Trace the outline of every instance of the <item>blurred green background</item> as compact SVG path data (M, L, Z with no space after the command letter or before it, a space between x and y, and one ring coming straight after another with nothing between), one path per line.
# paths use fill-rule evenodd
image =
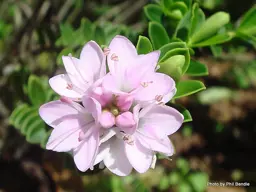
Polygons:
M148 36L148 19L145 10L146 5L158 2L151 0L53 0L1 0L0 5L0 191L11 192L43 191L74 192L86 191L97 192L127 192L162 191L187 192L233 192L256 191L256 112L256 66L255 39L246 41L239 38L235 38L224 44L207 47L196 48L193 58L208 66L209 76L198 78L207 86L206 90L192 96L183 98L177 101L191 111L193 122L184 123L178 132L170 137L176 149L176 154L170 159L159 159L155 168L144 174L135 173L125 178L115 176L107 170L102 171L96 170L83 173L75 172L73 161L67 154L48 151L42 149L51 131L47 129L37 129L45 126L42 121L38 121L38 106L57 97L50 89L48 83L48 78L63 71L61 56L70 53L77 56L83 45L88 41L92 39L101 45L107 45L112 38L118 34L125 35L136 45L139 35ZM239 24L239 20L256 2L252 0L198 0L200 6L207 17L220 10L228 12L231 17L230 29ZM251 187L222 187L210 186L208 182L249 182ZM180 17L177 13L172 17ZM15 118L20 112L19 119Z

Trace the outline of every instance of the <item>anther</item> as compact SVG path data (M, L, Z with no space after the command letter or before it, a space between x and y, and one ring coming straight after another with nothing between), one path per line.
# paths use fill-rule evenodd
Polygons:
M116 61L118 61L119 60L117 55L114 53L111 55L111 60Z
M107 47L106 46L103 50L104 55L106 56L110 53L110 49Z
M161 95L156 95L155 98L156 101L161 102L161 101L163 98L163 96Z
M130 135L125 135L124 134L123 139L126 143L130 145L134 145L134 141Z
M144 88L148 86L148 83L146 82L142 82L141 84Z
M73 85L69 83L69 85L68 83L66 88L70 90L74 89L73 88Z
M72 104L72 100L66 97L62 96L61 95L60 100L61 102L69 104Z

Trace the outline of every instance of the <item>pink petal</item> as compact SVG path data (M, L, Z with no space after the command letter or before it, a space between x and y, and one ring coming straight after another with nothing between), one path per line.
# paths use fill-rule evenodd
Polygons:
M109 69L111 74L116 75L114 74L119 75L119 73L124 73L126 67L132 64L134 59L137 55L137 51L135 47L130 41L130 40L123 36L117 35L112 40L109 46L110 52L108 55L107 60L108 58L108 63ZM119 61L116 61L112 59L114 55L116 55L118 59L117 60ZM117 70L117 67L119 67L119 70Z
M126 143L125 145L125 149L126 155L133 168L140 173L144 173L145 172L150 168L153 158L153 151L146 148L142 145L136 139L133 145L131 145Z
M75 127L72 126L64 128L62 127L58 127L54 129L53 130L50 136L46 145L46 149L55 151L60 152L66 152L72 150L70 149L76 148L79 144L79 140L78 140L80 129L80 128Z
M97 131L95 131L89 138L82 143L81 144L73 153L75 163L77 167L80 171L84 172L92 166L96 157L96 155L98 151L99 136L99 132Z
M52 89L58 94L62 96L65 96L70 98L74 100L79 100L82 96L81 92L78 91L80 90L77 90L69 86L72 86L72 84L69 78L66 74L60 74L62 75L57 75L49 79L49 83Z
M80 55L80 59L82 62L83 67L82 67L79 69L83 71L83 74L86 74L89 67L90 67L93 73L94 81L106 74L106 64L104 61L104 55L102 50L97 43L93 41L89 41L83 48Z
M124 142L121 140L116 138L112 138L111 141L109 139L110 144L110 148L109 153L107 153L104 159L104 163L107 168L112 172L117 175L122 176L126 176L130 174L132 170L132 167L127 158L125 153L124 146Z
M126 77L126 82L123 83L128 83L131 88L134 89L141 85L142 80L149 74L147 73L151 73L155 72L156 64L157 66L158 59L160 55L160 51L155 51L144 55L140 55L135 59L134 64L127 67L127 70L125 75Z
M76 103L73 103L74 106L71 105L60 101L52 101L41 106L39 110L39 114L44 121L50 126L55 128L55 127L59 126L65 128L73 127L77 128L82 126L88 122L92 121L93 119L91 115L83 113L84 112L85 112L82 106Z
M124 90L123 92L122 89L122 82L123 84L122 80L120 80L114 76L109 73L103 78L103 80L102 85L104 90L108 91L115 94L125 94Z
M101 115L101 111L102 109L100 103L95 99L91 97L88 97L86 94L82 99L83 106L85 107L85 110L93 116L96 122L98 122L99 119Z
M169 138L166 136L160 139L155 136L154 134L147 132L148 133L136 132L136 136L141 144L148 149L162 153L167 154L165 155L169 156L173 155L174 151L174 148Z
M168 135L170 135L176 132L181 126L183 122L184 118L182 114L180 112L173 108L168 106L162 105L154 105L149 107L149 109L145 108L140 111L139 125L139 129L143 130L145 132L151 132L153 128L159 138L162 138Z
M135 95L135 100L137 100L139 102L148 101L163 102L163 99L164 97L174 91L172 90L175 89L175 84L174 80L167 75L160 73L148 73L141 82L144 87Z
M105 128L110 128L114 126L115 122L115 116L111 113L108 111L103 111L102 113L99 121L102 127Z
M87 66L82 63L82 61L76 58L69 56L63 56L62 59L67 73L72 83L78 88L82 91L86 91L91 83L93 82L93 75L91 69L87 64ZM85 68L87 69L84 69Z
M110 147L109 142L104 142L106 143L102 143L99 147L99 150L95 160L94 163L95 166L97 164L104 160L105 156L109 153L110 149Z

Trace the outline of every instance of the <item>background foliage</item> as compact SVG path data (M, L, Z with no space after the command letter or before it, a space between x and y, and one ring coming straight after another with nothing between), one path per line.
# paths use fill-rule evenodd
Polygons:
M61 1L27 0L18 1L7 0L0 2L0 137L0 189L7 191L96 191L176 191L180 192L227 191L256 191L254 187L247 188L239 187L217 187L207 186L207 182L222 181L222 182L245 181L255 186L255 146L256 126L255 122L256 72L255 52L256 44L256 11L255 2L248 0L244 2L229 0L163 0L159 1L135 0L120 1L116 0L98 0L94 1L72 0ZM71 53L77 57L84 43L93 39L103 47L108 45L111 39L118 34L125 35L133 42L140 54L144 54L154 50L160 50L159 71L166 73L173 77L177 84L177 93L169 105L174 106L184 114L186 122L180 130L170 137L176 148L176 154L170 159L160 158L155 169L140 175L135 173L122 179L105 171L95 170L80 174L74 167L73 161L68 154L61 154L44 150L45 144L51 131L38 116L38 108L41 104L59 98L48 86L48 78L63 71L61 56ZM202 90L202 92L189 96Z

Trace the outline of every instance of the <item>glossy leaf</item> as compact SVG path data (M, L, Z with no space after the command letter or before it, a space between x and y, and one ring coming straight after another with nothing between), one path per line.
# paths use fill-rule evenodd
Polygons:
M207 66L197 61L193 60L192 61L191 59L190 64L187 71L186 72L187 75L194 76L204 76L208 75L208 71Z
M170 106L178 110L184 117L184 122L183 120L184 124L186 122L191 122L193 120L191 115L189 111L190 110L188 110L179 104L174 104L170 102L169 101L168 106Z
M179 38L186 42L188 41L189 37L190 30L191 26L191 18L192 14L191 10L187 12L179 22L176 28L174 35L174 37Z
M177 91L174 97L173 98L175 99L190 95L205 89L206 88L202 82L201 81L193 80L184 80L186 81L182 81L178 82L176 86L177 90Z
M38 121L36 120L40 120L40 118L38 112L39 111L35 111L34 113L34 111L26 117L26 120L25 118L21 125L21 128L20 129L22 134L25 134L27 131L30 125L34 123L32 122Z
M168 75L174 79L176 81L178 81L180 78L182 74L182 70L183 66L185 63L185 56L181 55L175 55L162 62L160 62L159 65L160 67L158 71L162 73L164 73Z
M140 54L146 54L153 51L152 45L150 41L147 37L143 36L139 36L139 37L136 48L139 55Z
M161 23L161 18L163 13L161 7L157 5L153 4L148 4L150 5L146 5L144 8L144 10L145 14L150 21L154 21L160 23Z
M47 98L47 94L45 89L39 77L35 76L36 75L32 75L29 77L28 84L28 96L33 105L38 106L46 102Z
M168 43L169 43L169 37L165 29L161 24L154 22L150 22L149 25L149 36L153 45L154 49L157 50L164 45Z
M164 62L165 61L171 57L177 55L184 55L185 59L185 62L183 66L182 67L182 74L184 74L188 68L190 60L190 56L189 49L187 48L177 48L172 50L171 50L166 53L161 59L160 62Z
M195 47L201 47L213 45L220 44L224 43L231 40L234 36L236 34L230 33L226 34L219 34L212 37L206 40L196 44L193 44L190 46Z
M255 24L256 16L256 6L253 6L249 11L248 10L244 16L243 16L239 26L238 30L244 32L244 33L252 35L256 33L256 28Z
M195 32L199 30L202 25L205 21L205 17L204 12L200 9L198 4L196 3L195 3L192 8L191 21L191 27L190 31L189 36L192 36Z
M224 12L217 12L206 20L201 26L199 30L194 33L190 40L190 43L188 44L197 44L211 37L217 33L220 29L222 27L228 23L230 19L230 15Z
M159 61L167 52L176 48L186 48L186 44L183 42L172 42L170 43L169 43L163 46L159 49L161 53L160 54Z

